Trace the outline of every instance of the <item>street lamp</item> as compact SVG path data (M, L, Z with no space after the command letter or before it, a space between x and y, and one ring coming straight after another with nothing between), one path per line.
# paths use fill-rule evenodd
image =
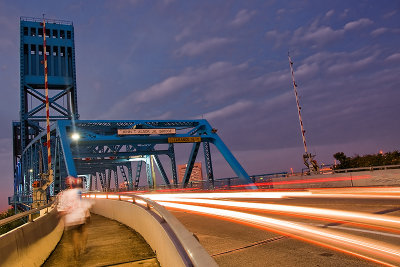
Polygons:
M77 133L73 133L71 136L72 140L76 141L80 139L80 135Z

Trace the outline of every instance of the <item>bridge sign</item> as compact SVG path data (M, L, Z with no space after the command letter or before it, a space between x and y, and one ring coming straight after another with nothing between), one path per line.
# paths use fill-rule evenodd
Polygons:
M155 135L166 134L176 134L176 129L174 128L152 128L148 129L118 129L118 135L136 135L151 134Z
M169 137L168 139L168 143L188 143L201 142L201 137Z

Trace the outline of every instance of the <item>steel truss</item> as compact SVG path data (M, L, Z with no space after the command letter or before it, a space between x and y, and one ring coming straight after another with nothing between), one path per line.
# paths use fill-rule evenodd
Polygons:
M153 161L161 176L166 186L170 186L170 180L174 188L178 186L174 147L180 143L192 143L193 147L187 162L187 168L183 180L183 187L187 186L201 143L203 143L207 178L212 188L214 180L209 143L214 144L244 185L253 183L248 175L210 125L206 120L189 120L181 121L177 120L165 121L142 120L128 121L82 121L62 120L54 123L51 127L51 152L53 164L54 184L47 194L54 195L64 188L64 180L69 175L82 177L87 189L108 191L113 190L118 190L118 177L128 185L127 190L138 189L142 163L146 164L147 185L150 189L154 188L154 176L151 165ZM28 144L22 154L22 168L20 172L23 188L16 188L17 195L29 195L32 191L32 182L38 179L40 174L45 173L48 167L46 159L47 155L46 138L46 132L42 132ZM136 129L175 129L176 134L160 134L118 135L118 129ZM161 154L169 157L172 179L169 179L160 158ZM79 134L79 139L73 140L72 134ZM133 162L137 163L136 169L132 168ZM111 180L115 181L111 188ZM96 182L98 176L100 184Z

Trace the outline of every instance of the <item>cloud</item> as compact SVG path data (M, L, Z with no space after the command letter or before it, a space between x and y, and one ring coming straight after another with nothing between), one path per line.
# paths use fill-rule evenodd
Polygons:
M394 10L392 11L387 13L383 15L383 18L387 19L395 15L398 11L399 10Z
M256 78L252 80L253 86L258 87L256 86L267 88L271 90L271 89L279 87L284 85L285 84L290 84L291 79L290 75L289 70L279 70L281 71L272 72Z
M331 73L347 73L364 68L373 63L378 55L372 55L370 56L356 61L352 61L335 64L328 68L328 72Z
M195 68L187 68L181 73L177 75L169 77L160 82L153 85L143 90L133 92L129 95L124 97L119 103L120 104L114 106L101 117L101 119L108 119L128 112L132 112L142 104L147 104L151 102L163 100L164 101L170 98L179 98L181 93L190 92L195 88L200 86L203 88L212 84L216 84L228 80L231 76L236 77L241 72L248 68L247 63L245 63L234 65L228 62L215 62L206 67ZM215 97L216 92L213 92L213 96Z
M230 24L234 26L240 26L248 22L256 13L256 11L249 11L246 9L242 9L237 13L235 18Z
M178 55L184 55L193 56L201 54L207 51L211 50L229 43L233 42L233 40L231 39L218 37L214 37L200 42L196 42L192 41L187 43L177 50L176 53Z
M299 66L296 70L296 76L302 78L308 78L317 73L319 69L318 64L314 62L315 63L309 64L303 64Z
M227 117L234 116L238 113L249 109L253 104L251 101L247 101L245 100L243 101L239 101L233 104L224 107L218 110L217 110L204 114L204 118L209 120L225 118Z
M275 72L271 72L262 76L256 78L252 80L252 84L255 88L259 87L266 88L271 91L275 89L282 88L290 88L292 84L292 79L288 65L287 69L281 70ZM305 63L298 66L295 70L295 74L296 80L306 80L317 74L319 70L318 62L308 62L310 63Z
M310 31L305 33L305 34L298 38L303 41L308 41L320 44L324 44L335 40L343 36L344 32L343 30L333 30L331 27L323 26L321 27L320 27L314 31Z
M200 68L195 70L189 69L183 72L181 75L170 77L166 79L160 83L154 85L140 92L135 99L135 102L143 103L151 100L152 99L162 98L172 93L175 93L188 87L200 83L207 81L209 82L239 70L247 67L246 63L234 66L230 63L226 62L217 62L210 65L206 68Z
M184 38L190 35L191 33L191 31L189 27L184 27L184 28L179 34L175 36L175 40L178 42L182 40Z
M268 31L265 36L266 36L267 39L275 40L275 48L277 48L284 44L291 35L292 34L288 31L283 32L279 32L276 30L270 30L272 31Z
M371 32L371 36L375 37L380 35L383 34L388 31L388 29L383 27L376 29Z
M282 8L276 11L277 16L278 15L281 15L285 13L286 11L286 9Z
M345 9L340 15L341 18L346 18L347 17L349 12L350 12L350 9Z
M391 55L386 58L385 61L399 61L400 59L400 53L395 53Z
M326 12L325 17L329 18L330 17L334 14L334 10L330 9L332 10L328 10L330 11Z
M372 20L366 18L362 18L358 20L346 23L342 29L334 29L330 26L320 25L320 19L316 18L308 27L298 27L292 34L288 31L283 32L279 32L275 30L268 31L266 34L266 38L275 40L275 47L279 47L285 42L291 44L289 45L307 44L311 43L313 48L319 47L336 41L343 37L347 32L355 30L373 24ZM331 10L326 14L334 12Z
M367 18L362 18L356 21L353 21L346 24L345 23L344 30L346 31L351 30L355 30L355 29L367 26L373 24L373 21Z

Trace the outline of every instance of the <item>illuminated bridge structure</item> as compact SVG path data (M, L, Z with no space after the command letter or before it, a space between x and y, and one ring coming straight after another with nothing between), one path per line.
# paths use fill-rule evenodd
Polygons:
M40 19L21 18L21 120L13 123L14 157L14 196L9 199L9 203L28 211L0 221L0 228L14 220L26 220L26 224L0 236L0 266L40 266L52 252L62 237L64 226L53 204L44 204L39 209L30 209L34 182L40 182L51 167L54 176L53 182L46 190L46 202L63 190L65 178L70 175L82 177L86 189L106 191L119 188L119 181L124 182L130 192L88 192L84 197L93 199L92 213L113 219L139 232L150 246L161 266L216 266L216 258L226 266L243 258L243 265L251 266L256 259L259 267L276 258L279 266L299 265L305 243L297 243L296 239L333 249L327 253L308 245L316 260L320 264L320 256L338 256L339 264L349 266L363 266L363 261L356 261L351 257L355 256L388 266L400 266L400 252L398 244L400 229L399 209L400 189L395 187L400 185L400 167L360 170L316 176L291 176L284 173L249 177L210 124L205 120L142 120L112 121L79 120L77 104L73 26L71 22L47 20L49 44L49 79L51 119L50 138L52 165L47 164L47 155L44 108L43 73L40 69L43 53ZM222 179L229 189L240 189L236 192L219 192L215 190L170 194L150 194L138 195L138 187L144 163L146 168L147 188L151 189L155 187L153 166L157 167L165 185L174 191L178 185L175 157L175 146L184 143L192 146L180 190L185 188L190 181L191 172L199 151L203 145L208 189L221 188L214 177L211 157L210 144L214 145L231 167L237 177ZM247 249L272 242L287 242L271 251L271 247L265 246L262 253L251 254ZM236 227L221 223L217 219L238 223ZM102 256L109 255L114 243L110 243ZM254 189L254 184L267 190L252 190L240 192L247 188ZM228 254L246 256L227 258L225 262L221 258ZM333 231L330 227L344 228L343 232ZM346 258L335 250L351 254ZM171 177L167 176L166 163L170 168ZM337 187L325 192L322 187ZM304 261L303 266L316 265ZM208 252L201 246L208 243ZM352 211L353 206L364 211ZM72 262L65 256L66 264ZM281 262L276 255L283 255ZM362 236L357 236L354 231L360 232ZM179 215L184 224L177 220ZM305 188L319 188L314 191ZM322 209L320 199L324 200ZM302 219L311 220L309 224ZM239 239L246 242L236 243ZM209 252L218 248L213 254Z
M152 157L166 185L170 185L170 179L174 187L178 187L175 158L175 147L177 143L192 143L192 148L187 164L188 166L183 181L183 187L188 184L195 160L201 145L203 146L208 180L212 187L214 180L210 148L210 142L218 149L244 184L252 182L250 178L229 150L206 120L174 121L81 121L61 120L54 123L51 127L51 140L53 160L53 168L55 184L52 194L56 194L63 189L64 179L68 176L82 176L86 189L95 189L93 185L93 176L99 176L102 191L110 191L112 177L118 190L118 175L122 176L124 181L129 185L129 189L138 189L143 160L146 164L147 183L150 189L154 187L154 181L150 161ZM45 153L44 145L47 133L43 132L31 141L26 148L22 157L25 163L24 168L20 171L25 180L35 179L35 175L40 171L40 164L47 164L38 156ZM118 135L118 130L131 130L129 129L151 130L174 129L175 134L158 134ZM172 179L168 177L160 159L161 155L167 155L171 167ZM137 167L135 171L131 165L133 161L137 161ZM74 139L74 135L80 138Z
M167 187L178 187L176 164L175 147L177 143L193 144L187 163L187 167L181 186L186 187L189 183L194 164L201 146L203 147L206 173L209 188L213 188L214 180L210 144L214 144L244 185L252 182L248 175L217 134L215 129L205 120L143 120L111 121L79 120L77 98L74 35L73 22L45 19L46 50L43 46L43 19L20 17L20 121L13 123L14 196L9 198L9 204L14 205L26 210L32 202L33 187L49 183L47 188L41 189L45 197L40 197L41 201L45 202L65 188L64 181L67 176L82 177L86 188L103 191L118 190L122 181L127 190L138 189L143 166L145 164L148 188L152 189L155 185L154 164ZM48 81L50 119L52 123L50 127L50 165L48 159L46 123L46 104L44 71L43 62L45 52L47 57ZM166 175L165 161L170 167L171 178Z

